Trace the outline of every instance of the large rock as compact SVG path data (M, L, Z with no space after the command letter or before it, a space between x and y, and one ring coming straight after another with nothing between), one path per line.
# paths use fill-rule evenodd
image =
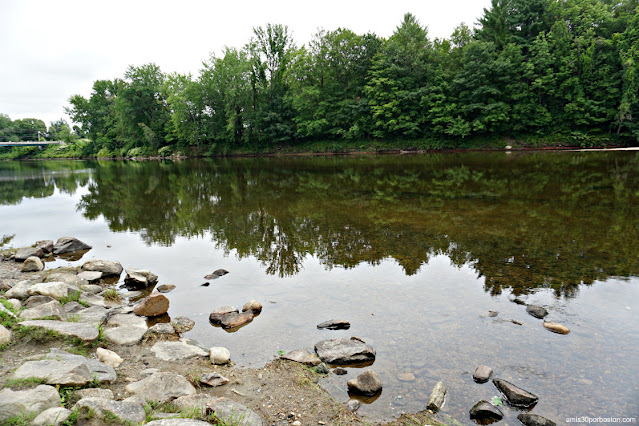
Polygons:
M89 282L77 276L77 274L67 271L60 271L62 272L57 272L49 274L44 280L44 282L63 282L69 285L79 287L87 284Z
M437 383L432 392L427 403L427 409L435 412L439 411L442 407L444 403L445 397L447 390L442 381Z
M19 325L33 327L42 328L54 331L64 335L76 337L86 342L94 341L98 338L99 334L98 326L93 324L85 323L78 323L66 322L51 320L34 320L32 321L23 321L19 323Z
M537 396L529 392L524 390L509 382L502 379L497 378L493 380L494 385L503 393L511 405L518 407L528 408L536 404L538 400Z
M52 240L42 240L36 242L35 247L36 248L42 249L45 254L49 254L53 253L53 250L54 244Z
M93 247L73 237L62 237L58 239L53 248L53 254L58 255L68 253L73 253L75 252L88 250Z
M566 334L570 333L570 329L563 325L558 323L552 322L543 322L543 326L550 331L551 331L558 334Z
M40 385L35 388L21 391L14 391L10 389L3 389L0 393L0 424L13 416L30 415L36 415L50 408L61 407L61 403L60 396L54 387L46 385Z
M68 296L68 284L61 282L46 282L44 283L38 283L33 285L28 289L27 293L31 296L37 295L48 296L56 300L60 300Z
M361 374L355 378L348 381L347 384L349 391L353 391L365 395L372 396L378 393L382 388L382 383L380 378L378 374L372 370L368 370Z
M101 383L105 382L109 383L115 381L117 377L113 367L93 358L89 358L79 355L70 353L53 347L45 356L45 359L51 360L66 361L72 362L75 361L84 363L90 371L92 378Z
M145 330L148 328L146 318L141 317L131 313L123 314L125 313L118 313L110 316L106 324L111 327L129 326L133 326L141 328Z
M109 328L104 330L104 335L108 342L115 344L128 346L138 344L142 339L146 332L146 328L132 325L119 326L121 327Z
M478 383L484 383L488 381L493 373L493 371L490 367L483 365L479 365L476 369L473 375L473 380Z
M474 405L470 410L470 418L472 419L490 421L497 421L503 419L503 414L500 409L494 406L485 400L481 400Z
M337 320L333 319L321 323L317 325L317 328L320 329L338 330L345 329L343 330L349 329L351 324L347 321L343 320Z
M162 341L155 344L150 350L160 359L167 361L175 361L195 357L205 357L209 355L207 351L197 346L191 345L185 342L180 342Z
M175 330L176 331L181 334L190 331L195 325L194 321L186 317L182 316L178 316L172 320L172 324Z
M213 414L224 424L231 424L239 426L263 426L264 423L260 417L253 411L242 404L223 397L210 402L206 404L206 411Z
M243 326L253 321L254 316L252 312L244 312L242 313L230 313L221 318L221 322L220 322L223 329L229 329L238 328Z
M21 268L21 272L38 272L43 270L44 269L44 265L41 259L37 257L33 256L32 257L28 257L23 263Z
M123 270L122 265L118 262L113 261L97 260L89 260L82 265L82 271L101 272L103 276L120 276Z
M196 393L195 388L183 376L171 373L162 372L158 372L140 381L126 385L126 391L130 393L144 397L146 401L150 401L167 402L179 397L188 395L192 395Z
M526 308L527 313L536 318L541 319L548 315L548 311L544 308L536 305L528 305Z
M57 426L62 424L67 421L70 416L72 412L66 408L60 407L53 407L55 408L50 408L40 413L37 417L32 420L31 425L34 426Z
M84 386L93 378L87 366L83 362L73 361L42 360L40 361L29 361L20 366L12 375L12 380L44 379L46 383L51 385L74 386Z
M100 361L113 368L119 367L124 360L116 353L110 350L103 348L96 348L96 355Z
M127 268L126 270L125 285L130 288L137 289L145 288L150 286L156 284L158 280L158 276L147 270L135 268Z
M48 303L56 299L53 298L48 296L36 295L28 297L24 303L24 307L25 309L29 309L45 303Z
M95 397L89 397L82 399L75 404L74 408L87 407L99 414L102 415L105 411L111 413L121 421L126 422L130 422L137 424L146 421L146 412L142 405L131 402L123 401L116 401L111 399Z
M315 351L321 360L326 363L340 365L363 363L374 361L376 354L375 350L367 344L359 340L353 339L333 339L318 342L315 346Z
M44 252L42 248L36 247L28 247L26 248L21 248L16 251L14 258L16 262L23 262L29 258L32 257L40 258L44 256Z
M225 306L214 310L209 316L209 320L211 324L216 325L221 325L222 318L227 315L231 313L239 313L239 309L237 307Z
M230 352L227 348L221 347L212 347L209 351L210 362L215 365L222 365L227 364L230 360Z
M9 299L10 298L15 298L21 300L25 300L28 296L28 289L34 284L28 281L20 281L8 290L7 290L5 294L5 298Z
M64 312L60 303L56 300L52 300L51 302L45 303L25 310L20 313L20 319L25 320L35 320L41 318L54 318L58 320L62 320L66 318L66 312Z
M315 366L319 365L321 361L316 354L311 352L306 349L295 349L279 357L281 358L301 363L306 365Z
M169 299L164 295L157 292L153 292L148 296L143 299L135 306L133 311L136 315L143 316L152 317L162 315L168 312L169 306Z
M90 306L97 306L106 307L113 304L106 301L104 297L93 294L92 293L82 292L78 300L83 303L87 304Z
M11 338L11 331L7 329L1 324L0 325L0 345L6 344L6 343L10 342Z
M523 425L528 426L556 426L556 423L546 418L536 414L522 413L517 416L517 418Z

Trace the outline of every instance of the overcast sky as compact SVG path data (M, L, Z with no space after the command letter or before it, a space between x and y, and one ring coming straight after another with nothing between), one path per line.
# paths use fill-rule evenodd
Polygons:
M0 0L0 113L8 114L13 119L30 117L42 119L47 123L60 118L69 119L63 112L72 94L88 95L95 80L122 77L128 65L140 65L150 62L158 64L164 72L196 73L210 53L220 53L224 46L241 47L251 38L252 28L270 23L288 25L297 45L307 43L319 27L328 30L347 28L359 34L373 32L382 37L390 36L406 12L411 12L428 28L431 39L449 37L455 26L462 22L472 26L491 0L392 0L388 1L328 0L313 2L286 0L203 1L81 0Z

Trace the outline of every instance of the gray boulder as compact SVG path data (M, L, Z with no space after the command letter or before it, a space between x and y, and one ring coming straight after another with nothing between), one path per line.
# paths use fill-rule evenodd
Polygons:
M50 408L61 407L60 397L57 391L54 387L46 385L40 385L35 388L21 391L14 391L10 389L3 389L0 393L0 423L14 416L27 415L36 415Z
M0 325L0 345L6 344L6 343L10 342L11 338L11 331L7 329L1 324Z
M145 330L148 328L146 318L140 317L134 314L130 313L118 313L110 316L108 320L107 325L111 327L128 326L133 326L141 328Z
M44 269L44 265L41 259L37 257L33 256L32 256L25 259L21 268L21 272L38 272L43 270Z
M62 282L47 282L43 283L37 283L33 285L28 289L27 293L31 296L37 295L48 296L56 300L60 300L68 296L69 293L67 284Z
M88 250L93 247L73 237L62 237L58 239L53 248L53 253L56 255L75 252Z
M56 348L51 348L49 353L45 355L45 359L71 361L78 361L84 363L88 368L91 373L92 377L96 379L99 383L106 382L112 382L116 380L116 373L112 367L100 361L93 358L87 358L80 355L73 354Z
M378 393L382 388L382 383L380 378L378 374L372 370L368 370L361 374L355 378L348 381L347 384L349 391L351 391L365 395L372 396Z
M45 254L49 254L53 253L53 248L54 244L52 240L42 240L36 242L35 247L36 248L42 249Z
M108 309L100 306L91 306L91 307L80 310L74 313L77 318L79 322L92 323L92 324L101 325L108 315L109 311Z
M53 407L55 408L50 408L44 411L32 420L31 425L34 426L57 426L67 421L70 416L72 412L66 408L60 407Z
M207 351L197 346L191 345L181 341L174 342L172 341L162 341L155 344L151 349L155 356L165 361L175 361L195 357L205 357L209 355Z
M113 261L97 260L89 260L82 265L82 271L101 272L103 276L120 276L123 270L122 265L118 262Z
M21 300L25 300L28 296L28 289L34 284L28 281L20 281L8 290L6 291L5 296L7 299L11 298L15 298Z
M65 335L77 337L86 342L96 341L99 335L99 331L97 325L86 323L75 323L50 320L35 320L31 321L23 321L19 323L20 325L34 327L42 328L58 332L59 333Z
M143 397L148 401L167 402L179 397L188 395L192 395L196 393L195 388L183 376L171 373L162 372L158 372L139 381L130 384L126 386L126 391L135 395L139 395Z
M315 346L315 351L321 360L328 364L344 365L369 362L374 361L376 354L375 350L367 344L359 340L353 339L333 339L318 342Z
M19 317L23 320L35 320L41 318L45 318L52 317L58 320L62 320L66 318L66 314L63 310L61 304L57 300L53 300L53 301L36 306L32 308L27 309L21 312Z
M35 247L27 247L25 248L21 248L17 250L14 259L17 262L23 262L29 258L32 257L40 258L44 256L44 252L41 248Z
M143 422L146 420L146 413L142 405L126 401L116 401L111 399L95 397L90 397L82 399L75 404L74 408L86 407L101 415L106 411L110 412L123 422L131 422L135 424Z
M504 394L510 404L516 407L528 408L536 404L538 400L537 396L527 391L526 391L507 381L502 379L497 378L492 380L497 389Z
M52 302L50 301L56 300L49 296L35 295L36 296L32 296L28 297L24 303L24 307L25 309L29 309L42 304Z
M146 328L131 325L119 326L121 327L109 328L104 331L104 335L108 342L115 344L128 346L138 344L144 336L146 332Z

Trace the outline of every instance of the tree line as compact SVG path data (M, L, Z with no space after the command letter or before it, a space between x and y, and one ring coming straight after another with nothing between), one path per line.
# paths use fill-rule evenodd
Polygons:
M318 141L394 140L399 146L421 139L446 142L452 146L468 138L512 138L545 139L562 138L583 144L619 140L634 144L639 140L639 0L494 0L479 19L477 29L460 24L448 39L429 39L427 28L408 12L389 38L382 38L373 33L357 34L345 28L331 31L319 30L308 44L297 47L286 25L272 25L255 28L253 38L242 48L226 47L220 56L210 55L197 75L162 72L156 64L129 67L122 78L95 81L90 96L72 95L67 112L92 142L86 149L104 155L121 155L132 150L136 153L168 153L194 146L202 152L217 152L222 149L260 149Z

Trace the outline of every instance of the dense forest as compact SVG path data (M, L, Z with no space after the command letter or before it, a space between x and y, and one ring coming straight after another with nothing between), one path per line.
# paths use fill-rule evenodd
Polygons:
M461 147L467 140L502 141L513 139L544 141L561 140L584 146L619 142L633 144L639 143L639 0L494 0L478 20L476 29L460 24L448 39L429 39L427 27L408 12L388 40L371 33L359 35L347 29L320 30L307 45L297 46L286 26L271 25L255 28L253 38L242 48L227 47L220 55L206 59L198 75L165 74L154 64L128 67L122 78L95 81L90 96L72 95L67 112L77 126L74 133L92 141L82 146L83 154L104 156L143 155L195 151L203 154L242 150L264 150L315 143L334 144L391 140L398 148L415 146L416 141L427 141L428 147Z

